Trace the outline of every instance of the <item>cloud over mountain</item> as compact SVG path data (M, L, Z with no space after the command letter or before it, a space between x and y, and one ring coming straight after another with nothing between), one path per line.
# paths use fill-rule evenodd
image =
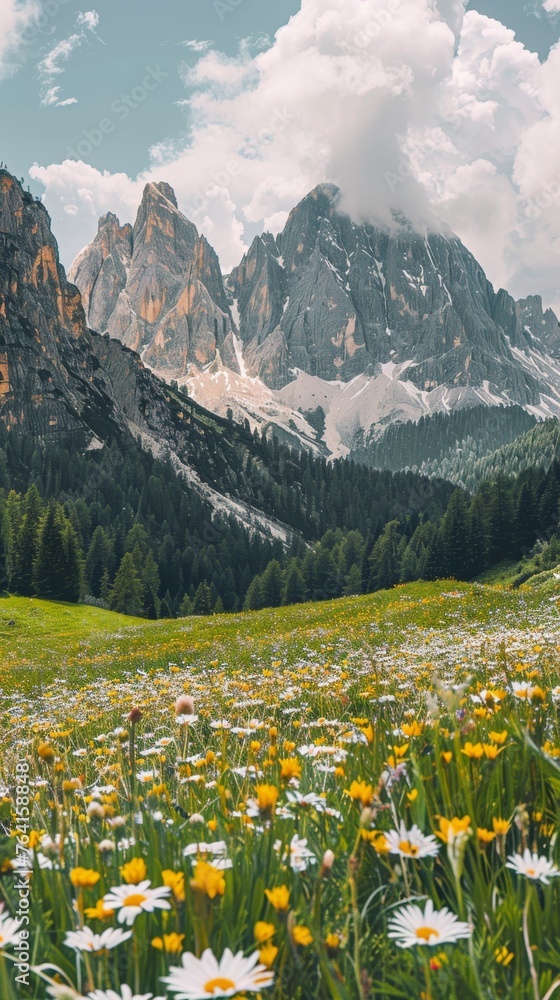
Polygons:
M166 180L175 188L181 209L212 239L226 270L236 264L252 235L264 228L279 231L291 206L318 182L332 181L342 188L345 206L353 215L388 223L394 210L402 211L418 225L448 223L477 255L493 281L520 295L541 291L550 304L560 305L558 238L560 227L560 100L556 95L560 52L557 46L544 64L518 41L507 27L472 10L465 14L461 0L302 0L301 8L263 49L244 43L235 59L210 49L182 72L191 124L188 142L171 140L150 150L150 164L137 180L70 161L32 168L32 176L46 184L46 206L53 212L68 260L94 232L98 216L110 208L131 222L141 186L148 180Z

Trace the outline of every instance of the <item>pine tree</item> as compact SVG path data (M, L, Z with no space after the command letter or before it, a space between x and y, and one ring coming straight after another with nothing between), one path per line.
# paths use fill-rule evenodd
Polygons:
M83 557L77 534L72 524L67 520L64 529L64 544L66 568L63 599L71 603L78 603L83 595Z
M400 564L402 556L402 537L400 533L400 523L395 520L388 523L374 546L370 559L371 570L369 584L369 590L390 589L400 581Z
M143 588L142 581L136 569L131 552L125 552L116 575L111 593L110 604L111 610L128 615L141 616L143 612L142 598Z
M212 589L204 579L200 584L195 595L193 607L193 614L199 616L204 616L211 615L213 611L216 599L212 593Z
M3 518L1 509L0 511L0 594L4 594L6 592L8 583L8 576L6 552L4 537Z
M186 594L183 599L181 603L180 610L180 617L187 617L192 616L193 612L193 602L190 597Z
M344 590L345 596L356 596L362 593L362 578L361 567L356 562L351 566L347 575Z
M264 606L263 593L261 580L260 576L256 576L251 583L248 589L244 604L244 610L261 610Z
M160 579L157 565L152 551L150 549L143 568L142 578L143 590L143 597L142 601L146 617L153 620L157 619L160 615L161 605L158 594L160 583Z
M327 600L340 596L340 584L337 569L331 552L322 543L316 552L315 567L315 585L313 594L314 600Z
M527 555L534 546L536 534L536 517L534 493L530 481L526 481L520 489L515 508L514 521L514 543L517 556Z
M13 559L13 588L15 592L23 596L31 596L35 591L33 580L33 567L37 557L39 528L42 506L41 498L34 483L29 489L23 501L22 508L23 517L15 541Z
M105 569L101 580L100 593L100 598L102 602L107 608L110 607L111 597L111 578L108 569Z
M301 603L305 600L305 581L296 561L294 560L287 571L283 603L286 605L293 605Z
M442 575L458 580L469 579L471 575L470 566L471 560L467 498L462 490L457 489L451 497L446 512L442 520L440 529L441 533L442 555L443 560Z
M52 501L40 522L37 555L34 566L33 581L35 592L41 597L57 600L65 600L68 590L67 557L65 523L59 507Z
M469 512L470 563L470 574L469 579L479 576L484 571L486 564L486 547L483 520L480 515L478 505L472 503Z
M428 581L435 581L444 577L445 570L442 535L439 526L434 534L428 549L423 577Z
M408 583L419 579L420 574L419 565L419 561L411 541L407 546L404 552L401 567L401 579L403 583Z
M283 574L278 560L272 560L268 565L261 579L263 607L281 607L284 588Z
M487 543L488 565L494 565L511 556L513 531L513 522L510 498L507 482L501 479L491 485L486 507Z
M110 575L114 568L115 559L112 541L107 531L99 524L93 533L87 554L85 568L85 576L88 593L98 598L102 597L103 581L105 574Z
M16 554L16 541L18 537L22 518L22 497L13 490L7 495L4 512L4 541L6 556L8 579L8 588L11 590L15 589L15 584L17 579L15 562Z

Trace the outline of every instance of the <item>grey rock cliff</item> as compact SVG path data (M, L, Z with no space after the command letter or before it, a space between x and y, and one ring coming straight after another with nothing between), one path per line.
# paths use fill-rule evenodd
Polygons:
M269 235L255 241L246 257L230 277L227 286L239 305L240 335L249 348L247 356L252 371L276 389L290 381L295 367L323 379L348 381L359 374L376 375L382 364L407 364L406 377L424 392L445 384L450 388L480 386L486 383L524 405L536 403L546 387L537 374L528 373L512 353L512 349L548 351L558 342L558 323L553 313L542 313L542 303L517 304L505 291L495 292L477 262L454 234L434 232L418 233L400 218L390 230L354 222L338 210L338 190L332 185L320 185L293 210L283 232L275 240Z
M231 348L233 323L217 256L204 237L199 235L196 227L179 212L174 191L164 182L146 186L134 227L121 227L114 215L105 216L100 220L98 234L92 243L75 261L69 274L82 293L88 324L96 331L109 334L141 355L147 364L176 378L183 376L192 362L201 367L214 360L218 351L223 348L234 359L235 355Z

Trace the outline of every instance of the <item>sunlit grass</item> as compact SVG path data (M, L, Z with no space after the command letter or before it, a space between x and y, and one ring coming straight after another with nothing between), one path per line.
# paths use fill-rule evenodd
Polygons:
M31 900L34 967L49 963L15 990L11 944L0 959L1 998L44 998L63 979L81 996L129 985L134 994L173 997L183 954L188 990L197 976L196 959L209 946L219 960L227 949L258 955L268 970L253 990L250 975L236 994L281 1000L404 998L509 998L550 1000L560 971L560 893L558 827L560 816L560 690L558 610L549 593L446 584L418 584L371 596L245 615L153 623L122 619L102 611L10 599L0 602L3 768L1 891L11 914L17 912L15 794L18 759L28 766L33 803ZM98 935L112 928L124 932L98 953L76 951L84 925ZM223 996L233 974L226 959L206 981L213 989L192 996ZM404 947L393 922L406 904L420 909L409 914L413 947ZM456 921L427 911L428 900L437 912L447 907ZM153 888L162 905L145 913Z

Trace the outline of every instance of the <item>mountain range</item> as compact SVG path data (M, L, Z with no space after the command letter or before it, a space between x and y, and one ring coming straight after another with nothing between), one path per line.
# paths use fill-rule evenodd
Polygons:
M147 184L134 227L122 226L113 214L102 217L96 239L77 257L69 276L81 291L88 325L135 350L161 377L187 387L190 396L212 411L266 430L272 425L283 439L334 457L348 454L367 440L377 440L390 425L473 407L520 406L539 419L560 415L560 331L557 317L535 296L517 302L504 290L495 291L474 257L451 232L417 232L401 217L389 229L353 221L339 209L340 193L333 185L320 185L291 212L282 234L257 236L241 262L229 275L222 275L217 256L203 236L179 211L174 193L166 183Z

